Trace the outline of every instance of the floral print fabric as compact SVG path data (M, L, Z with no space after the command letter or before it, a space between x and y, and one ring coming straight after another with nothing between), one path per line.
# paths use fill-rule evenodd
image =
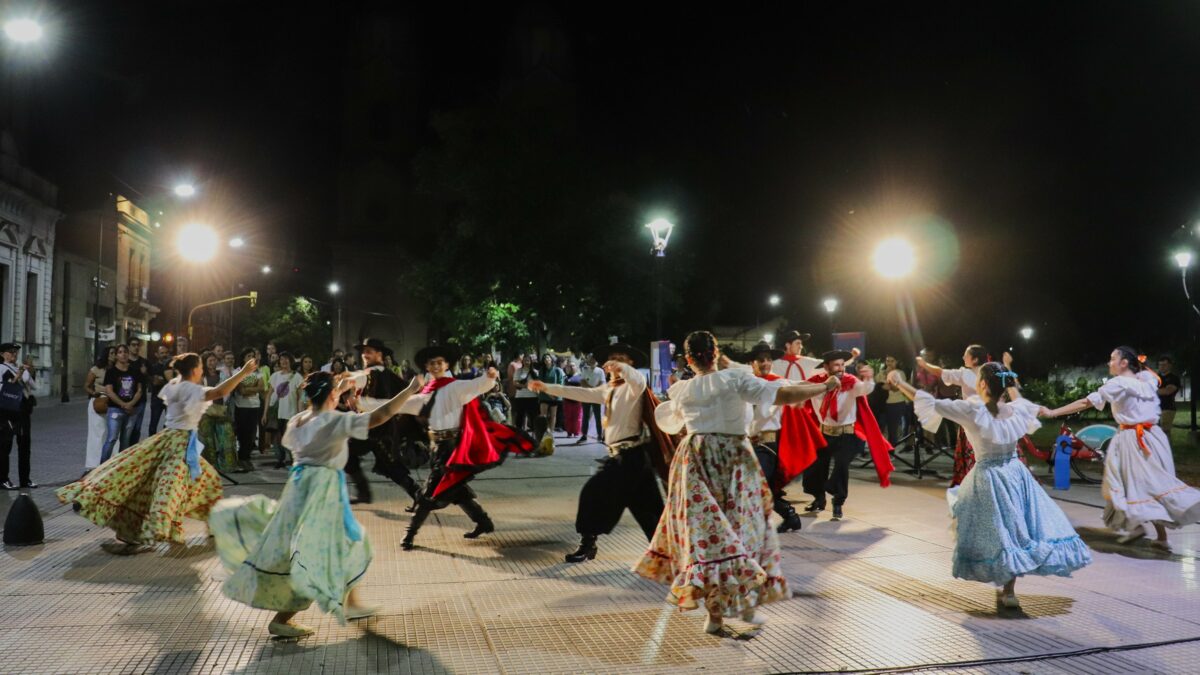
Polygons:
M201 475L195 481L190 478L185 456L190 432L182 430L165 430L120 453L76 482L59 489L56 493L61 503L79 503L81 515L98 525L112 529L119 540L131 543L146 543L160 541L184 543L182 519L187 517L206 521L211 508L222 496L221 480L211 465L201 459Z
M747 609L791 596L782 573L778 537L769 525L772 497L752 448L744 436L713 434L692 434L683 439L670 467L667 504L646 554L632 570L639 575L671 586L668 601L684 610L696 608L700 601L725 616L736 616Z

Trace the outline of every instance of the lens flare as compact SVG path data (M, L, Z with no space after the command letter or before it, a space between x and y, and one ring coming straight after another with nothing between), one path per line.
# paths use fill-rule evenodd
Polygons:
M910 243L903 239L897 237L885 239L876 248L872 258L875 269L882 276L889 279L898 279L909 276L915 268L916 262L916 252Z

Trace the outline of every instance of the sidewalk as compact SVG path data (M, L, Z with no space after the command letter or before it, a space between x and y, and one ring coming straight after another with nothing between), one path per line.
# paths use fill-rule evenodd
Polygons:
M400 491L389 483L376 483L377 504L354 507L377 552L364 584L366 599L385 608L378 617L342 627L315 610L299 618L319 630L315 636L294 643L269 641L265 628L270 613L231 603L220 594L220 568L201 523L188 523L189 545L126 558L111 556L98 548L110 536L61 506L45 513L46 544L0 553L0 580L6 600L0 607L0 671L21 673L170 672L538 673L663 672L765 673L884 669L961 662L963 668L940 671L992 673L1197 672L1200 642L1013 663L980 662L1176 640L1200 640L1200 603L1196 567L1200 527L1173 532L1174 554L1159 554L1145 546L1119 547L1101 527L1098 507L1060 502L1093 548L1097 562L1071 579L1025 579L1018 585L1025 610L997 612L991 587L950 578L950 540L943 482L899 475L886 491L871 483L871 470L857 471L843 522L807 518L804 532L781 535L785 569L797 597L765 608L771 623L756 637L739 621L729 621L739 638L720 639L701 633L702 615L680 614L662 601L666 590L627 571L645 547L644 537L628 515L614 534L602 539L599 558L576 566L561 562L577 541L573 526L576 496L603 448L592 443L541 459L512 459L474 482L481 501L497 522L498 532L473 542L460 537L470 524L461 511L437 511L420 534L416 551L398 549L408 518ZM247 475L257 483L227 487L227 495L280 492L285 473L266 471ZM1087 489L1072 489L1067 498L1084 503ZM46 507L51 490L41 489L37 500ZM5 512L12 498L0 496Z

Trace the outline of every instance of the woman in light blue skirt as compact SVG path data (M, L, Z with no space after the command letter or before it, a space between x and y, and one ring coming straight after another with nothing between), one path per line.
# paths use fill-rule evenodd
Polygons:
M332 614L341 622L373 615L378 609L361 604L353 591L363 577L373 555L368 539L350 509L344 471L350 438L366 439L369 428L382 424L398 412L404 401L423 386L422 377L416 377L403 392L368 414L336 411L340 394L354 385L350 378L335 383L332 373L314 372L307 377L302 387L310 402L309 409L290 418L281 443L293 453L294 465L278 502L261 495L223 500L213 508L208 522L221 562L232 574L221 590L231 599L257 608L277 611L267 628L271 635L295 638L311 634L314 629L292 622L294 615L316 602L322 610Z
M924 426L935 426L943 417L961 425L974 450L976 463L960 485L948 492L956 537L952 572L954 577L998 584L997 601L1005 607L1020 607L1014 590L1016 578L1023 575L1066 576L1092 562L1090 552L1060 508L1055 504L1016 455L1017 440L1041 426L1037 419L1041 407L1015 395L1015 374L999 363L989 362L980 369L975 395L965 400L938 399L899 380L892 382L914 401L916 413Z

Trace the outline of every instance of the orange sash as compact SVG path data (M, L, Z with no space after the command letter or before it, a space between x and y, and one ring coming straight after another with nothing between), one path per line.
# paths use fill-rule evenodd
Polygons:
M1132 429L1136 431L1137 441L1144 454L1149 457L1151 453L1144 441L1144 431L1157 425L1152 422L1146 422L1135 424L1119 424L1121 430L1127 430Z

